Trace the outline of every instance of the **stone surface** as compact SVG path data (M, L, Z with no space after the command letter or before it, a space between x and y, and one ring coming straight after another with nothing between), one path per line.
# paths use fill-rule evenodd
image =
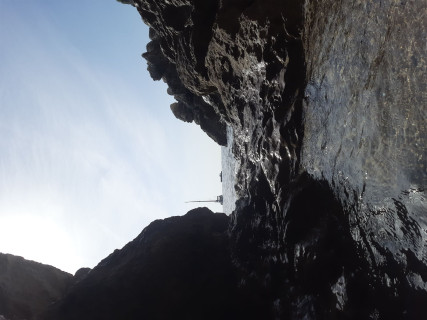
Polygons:
M45 312L49 305L62 298L72 281L72 275L50 266L41 264L33 261L26 260L21 257L0 253L0 316L0 320L3 317L8 320L37 320L41 319L41 315Z
M237 276L229 255L229 238L227 234L229 219L225 214L219 213L215 214L206 208L200 208L191 211L184 216L170 218L153 222L136 238L121 249L114 252L73 285L65 298L54 306L46 318L53 320L59 319L63 320L163 319L260 319L265 312L259 301L253 300L238 289Z
M427 145L426 114L426 4L422 1L389 1L373 2L359 1L345 2L323 1L309 5L306 15L306 28L304 44L307 60L307 83L304 108L305 119L302 165L307 172L316 179L325 179L342 205L352 239L356 246L356 251L364 265L355 274L362 278L366 276L365 293L370 297L371 311L367 312L385 319L399 318L420 319L427 313L426 307L422 301L427 301L427 207L425 198ZM316 34L330 35L318 38ZM349 273L342 279L350 279Z
M150 28L150 35L151 41L147 46L147 52L142 55L147 61L150 74L154 80L158 80L163 79L169 85L168 93L173 96L178 102L171 105L171 108L174 114L178 119L188 122L194 122L200 126L214 141L221 145L226 145L226 126L220 115L202 96L195 94L184 85L180 79L180 74L184 72L192 72L181 68L179 63L171 62L172 57L165 56L162 49L172 44L167 42L152 28ZM172 39L170 40L178 43L182 41L191 41L186 39L180 37L176 37L176 32L174 31L175 25L167 30ZM168 18L177 17L184 13L185 9L177 9L179 12L170 12L171 7L165 8ZM156 17L144 9L146 19L154 19ZM193 89L197 88L197 84L204 79L199 79L192 87ZM151 8L147 8L147 10L156 10L156 4ZM197 52L191 52L187 54L194 56ZM139 5L138 10L143 10ZM193 64L190 68L196 68Z
M124 248L113 253L92 270L80 270L67 295L52 307L45 319L307 319L425 319L427 312L427 290L426 119L426 1L273 0L135 0L122 2L134 5L150 28L151 41L143 55L154 80L164 79L177 102L170 107L177 118L189 122L194 121L219 144L226 145L226 124L234 130L233 150L240 166L236 179L237 205L231 217L198 208L184 216L154 222Z
M185 95L185 107L179 107L179 118L189 122L193 113L203 113L208 121L228 123L234 130L234 151L241 165L236 186L240 199L231 221L232 253L242 281L250 292L263 292L274 318L300 319L421 319L427 312L427 253L426 247L427 229L425 190L426 178L426 47L425 43L426 11L425 1L281 1L269 0L199 1L182 0L166 1L138 0L135 5L150 28L154 43L149 44L145 55L152 78L166 80L179 105ZM217 116L211 117L196 102L202 99ZM155 58L149 58L153 47L156 51Z

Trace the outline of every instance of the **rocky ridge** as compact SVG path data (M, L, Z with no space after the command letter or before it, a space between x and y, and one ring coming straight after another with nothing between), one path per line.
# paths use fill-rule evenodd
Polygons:
M209 136L221 145L226 143L226 126L231 127L234 135L233 150L239 164L236 187L239 200L231 217L198 209L184 216L154 222L134 240L102 261L95 269L80 271L65 297L51 308L44 319L283 319L424 319L427 312L427 210L425 190L426 180L426 49L425 45L426 9L424 1L276 0L120 0L136 7L145 23L149 24L151 41L143 55L154 80L164 80L177 101L171 108L176 117L187 122L195 121Z
M65 294L72 281L72 275L50 266L27 260L21 257L0 253L0 320L38 320L51 304L61 299Z
M234 129L234 152L241 165L236 186L240 199L230 225L235 265L239 268L243 283L253 292L266 292L275 318L312 319L330 318L416 319L427 312L422 302L427 299L427 229L425 192L426 176L426 150L425 91L426 75L425 48L426 10L424 1L279 1L269 0L201 1L193 0L159 1L142 0L133 2L143 19L150 27L151 42L145 55L153 79L163 79L178 102L171 107L177 118L190 122L194 117L213 120L216 130L210 132L207 125L200 126L223 145L217 129L225 123Z
M253 300L238 289L236 271L232 264L230 253L230 242L227 233L229 217L222 213L212 213L208 208L197 208L180 217L174 217L153 222L136 238L121 249L116 251L99 263L96 267L79 279L70 289L64 299L54 305L44 319L53 320L59 319L63 320L154 319L259 319L264 316L262 301Z

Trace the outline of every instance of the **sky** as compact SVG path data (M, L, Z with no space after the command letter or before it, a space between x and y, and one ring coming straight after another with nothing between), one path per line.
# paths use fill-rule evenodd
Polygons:
M150 78L145 61L141 56L148 41L148 29L134 7L111 0L76 0L72 1L34 0L0 0L0 252L22 256L27 259L49 264L73 274L81 267L94 267L99 261L137 236L150 222L171 216L182 215L198 205L183 203L188 200L214 198L222 193L219 175L221 168L221 149L198 126L176 120L168 106L175 101L166 92L167 86L161 81L155 82ZM213 203L208 206L215 212L222 212L222 205Z

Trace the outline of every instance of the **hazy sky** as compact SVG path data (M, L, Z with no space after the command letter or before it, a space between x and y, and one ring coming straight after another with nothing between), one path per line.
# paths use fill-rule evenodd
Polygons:
M43 0L0 0L0 167L0 252L13 254L55 266L73 274L79 267L93 267L116 248L120 248L135 237L153 220L185 213L197 205L184 204L185 200L214 198L221 193L220 172L220 148L195 125L181 122L172 115L169 106L174 100L167 95L165 83L152 81L141 56L148 41L148 28L144 25L135 8L110 0L75 0L71 1ZM223 211L220 205L212 203L211 210Z

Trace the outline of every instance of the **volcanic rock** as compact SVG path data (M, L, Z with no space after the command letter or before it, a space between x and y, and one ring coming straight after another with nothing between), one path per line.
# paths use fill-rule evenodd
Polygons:
M135 0L122 2L134 5L150 28L151 41L143 55L154 80L164 79L177 102L170 107L178 119L196 123L221 146L227 143L227 125L233 133L233 151L239 165L235 188L239 198L231 218L199 208L183 216L154 222L124 248L113 253L92 270L81 270L64 298L52 306L46 316L48 320L111 319L425 319L427 311L427 209L425 189L426 181L427 134L425 117L426 89L425 2L420 0L409 1L315 0ZM7 318L20 308L0 309ZM13 296L0 292L4 301ZM32 311L23 316L30 318L36 314Z
M61 299L72 282L72 275L50 266L27 260L21 257L0 253L0 319L13 320L37 320L41 319L41 315L45 312L49 305Z
M424 319L427 311L427 269L426 140L426 89L425 2L421 0L408 1L256 0L139 0L134 2L143 19L150 27L151 42L147 47L148 68L154 79L163 79L178 102L172 108L181 120L190 121L193 117L217 142L225 124L232 128L234 134L233 149L240 165L236 186L239 199L230 224L233 261L248 292L263 293L275 319Z
M260 319L265 313L262 299L258 301L246 296L238 287L236 271L232 264L229 249L229 237L227 232L229 217L221 213L214 214L206 208L200 208L191 211L184 216L155 221L142 231L140 235L120 250L116 251L102 261L98 265L72 286L65 298L52 307L46 318L53 320L59 319L63 320L171 319Z

